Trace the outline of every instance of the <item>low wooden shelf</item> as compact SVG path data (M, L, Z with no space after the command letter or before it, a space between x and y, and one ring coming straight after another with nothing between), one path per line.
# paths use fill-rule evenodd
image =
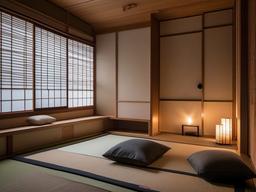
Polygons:
M195 131L196 135L191 134L191 136L198 136L199 138L199 126L197 125L192 125L182 124L182 135L186 135L186 133L185 128L188 127L196 128L196 133Z
M112 130L117 131L136 132L144 133L148 134L150 123L150 121L146 119L142 119L124 118L114 117L110 117L110 120L112 120L113 124Z

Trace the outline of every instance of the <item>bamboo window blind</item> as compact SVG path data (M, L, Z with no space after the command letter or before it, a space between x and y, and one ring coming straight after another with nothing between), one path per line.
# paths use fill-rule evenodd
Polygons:
M66 61L67 57L67 49L66 51L67 43L67 39L64 37L38 27L36 27L35 30L35 84L35 88L36 92L35 96L36 102L36 108L46 108L63 107L67 106L67 65Z
M94 106L94 47L51 31L41 27L33 23L4 12L0 11L0 113L24 112L33 111L37 109L62 108L70 108Z
M0 70L0 112L8 112L25 111L29 111L33 109L33 24L3 12L0 12L0 31L1 35L0 42L0 63L1 61Z
M68 95L69 99L68 100L68 106L70 107L93 106L93 76L94 78L93 71L93 47L76 41L74 40L70 40L69 38L68 43L68 48L69 46L68 55L68 64L69 68L68 79L69 84Z

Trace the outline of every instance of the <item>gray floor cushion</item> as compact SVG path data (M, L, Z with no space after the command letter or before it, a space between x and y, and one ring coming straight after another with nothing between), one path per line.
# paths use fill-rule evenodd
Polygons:
M191 155L188 159L189 162L194 169L198 174L200 176L209 181L223 183L237 183L242 182L248 179L255 177L254 173L248 166L244 164L240 157L236 154L232 152L225 151L219 150L204 150L206 151L197 152Z
M139 139L130 139L132 140L125 141L118 144L113 147L105 153L104 152L103 156L114 161L129 164L142 166L146 166L152 163L170 149L170 148L166 146L152 141Z

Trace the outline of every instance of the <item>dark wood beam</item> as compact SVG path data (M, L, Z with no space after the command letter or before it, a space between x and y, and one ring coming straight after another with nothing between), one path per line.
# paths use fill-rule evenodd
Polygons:
M240 107L241 113L241 149L240 147L241 153L248 155L249 153L249 96L248 75L248 56L249 58L248 51L248 0L241 0L241 4L240 8L241 14L240 20L241 18L241 94L240 102L241 108Z

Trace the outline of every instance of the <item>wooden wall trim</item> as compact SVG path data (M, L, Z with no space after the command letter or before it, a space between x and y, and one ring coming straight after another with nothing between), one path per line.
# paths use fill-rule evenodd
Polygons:
M172 36L184 35L189 34L197 33L201 33L203 31L201 30L194 30L196 31L191 31L178 33L174 33L170 34L160 35L160 38Z
M195 14L187 16L179 17L172 18L168 19L165 19L159 20L160 23L163 22L176 20L189 18L192 17L200 16L203 14L199 13L201 14Z
M248 137L249 143L249 154L251 158L251 160L255 168L256 168L256 24L256 1L254 0L248 0L248 83L249 91L248 89L249 98L249 102L248 100L249 106L249 139ZM255 181L256 183L256 178Z
M150 71L151 75L150 74L151 81L150 86L151 84L150 91L151 98L150 107L150 123L149 134L150 136L159 134L159 109L160 89L160 24L158 20L156 18L152 13L151 18L151 62L150 67L151 67Z
M236 8L234 8L232 14L233 12L233 33L232 31L233 39L233 58L233 70L232 75L233 73L233 80L232 78L233 84L233 91L232 95L233 99L232 104L232 115L233 113L232 120L232 124L234 128L233 131L232 136L233 140L237 140L237 129L238 129L236 117L236 102L237 98L236 93L237 89L236 82L237 79L236 74L236 62L237 64L236 57L237 59L236 54L237 45L236 32L237 25L236 18Z
M229 26L233 26L233 21L232 23L224 24L217 25L209 26L205 26L202 28L206 29L217 28Z
M249 153L249 109L248 111L249 106L248 97L249 97L248 92L248 87L249 89L248 82L248 31L248 0L242 0L240 9L241 13L241 90L240 94L241 98L240 103L241 109L241 140L240 147L241 153L248 155Z
M94 110L93 114L95 115L97 114L96 110L97 102L96 104L97 100L96 102L97 98L97 90L96 86L97 78L97 74L96 69L97 71L96 58L96 48L97 50L96 43L96 37L95 40L95 45L93 51L93 98L94 96L93 101ZM68 84L66 85L68 86ZM66 88L68 89L68 87ZM67 72L68 74L68 71Z
M204 102L233 102L233 100L204 100Z
M203 27L202 31L201 48L202 50L201 55L202 53L201 57L202 73L202 77L201 82L203 86L202 87L202 95L201 102L202 114L204 114L205 108L204 110L205 93L205 13L203 13L202 16L202 29ZM204 115L201 115L201 133L203 137L204 135Z
M116 88L116 104L115 102L116 106L116 117L118 117L118 43L119 39L118 32L115 32L115 62L116 70L115 68L116 72L116 76L115 78L116 86L115 84Z
M128 100L130 101L126 100L119 100L118 103L150 103L150 101L136 101Z
M142 22L144 23L139 23L135 24L122 26L120 27L115 27L104 30L99 31L96 33L97 35L109 33L115 32L119 32L129 30L138 29L148 27L150 27L150 23L148 22Z
M163 98L158 99L161 101L201 101L201 99L175 99Z

